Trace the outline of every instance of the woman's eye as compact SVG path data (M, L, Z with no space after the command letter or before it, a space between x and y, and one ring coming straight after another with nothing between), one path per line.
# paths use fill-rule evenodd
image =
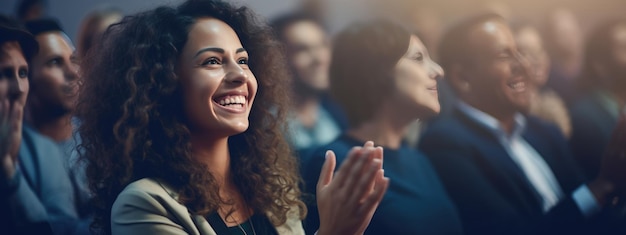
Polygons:
M63 62L60 61L62 60L57 58L55 59L53 59L48 62L49 65L59 65Z
M18 72L18 76L21 78L27 78L28 74L28 71L25 69L20 69Z
M208 65L215 65L220 64L220 62L217 58L213 57L211 58L210 58L206 60L202 63L203 66Z
M246 58L242 58L238 60L238 64L248 64L248 59Z
M414 58L415 61L422 62L424 59L424 57L422 53L418 53L420 54L417 54Z
M418 62L420 62L424 61L424 54L423 54L420 52L414 55L412 59Z

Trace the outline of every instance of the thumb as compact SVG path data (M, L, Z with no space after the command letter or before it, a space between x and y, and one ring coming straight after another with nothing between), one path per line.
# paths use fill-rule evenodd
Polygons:
M325 155L325 161L322 167L317 185L317 190L319 191L320 190L331 182L333 178L334 171L336 164L336 157L333 151L332 150L328 150Z

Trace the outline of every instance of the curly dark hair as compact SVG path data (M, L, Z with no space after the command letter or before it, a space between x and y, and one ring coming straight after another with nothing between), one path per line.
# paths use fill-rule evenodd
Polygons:
M249 206L256 211L272 215L268 218L276 226L286 223L288 210L294 207L299 208L301 219L307 212L300 199L298 164L283 136L288 83L282 55L270 29L257 19L247 7L236 7L219 0L189 0L176 7L163 6L152 10L125 17L121 22L110 27L105 33L101 42L81 63L83 82L76 115L82 120L78 131L83 141L78 150L82 160L86 161L89 186L95 197L96 215L92 228L98 232L111 233L110 222L111 207L118 194L131 182L146 177L155 178L177 188L181 201L192 213L206 215L217 210L223 201L218 194L218 184L205 165L191 156L190 132L186 124L182 104L182 93L179 79L174 69L180 53L186 43L189 30L199 17L212 17L224 22L234 29L250 56L250 68L258 80L259 88L249 117L250 125L246 132L230 137L228 142L231 156L231 169L235 183Z
M393 69L402 56L406 53L409 46L411 32L401 24L385 19L377 19L371 21L357 22L348 27L337 35L333 43L333 49L330 70L330 90L332 97L344 108L351 127L358 127L363 123L371 119L376 114L371 110L379 107L386 96L394 91Z

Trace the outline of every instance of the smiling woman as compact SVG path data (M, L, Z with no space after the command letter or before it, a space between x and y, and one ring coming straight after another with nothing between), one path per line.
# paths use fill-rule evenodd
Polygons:
M98 207L95 225L101 232L117 234L263 234L303 234L300 220L307 214L300 199L298 167L283 136L286 91L282 58L268 28L257 24L251 12L245 7L238 8L217 0L189 0L176 8L162 7L125 18L120 24L112 26L105 34L101 45L83 61L82 68L84 80L78 107L78 115L83 122L79 129L83 142L80 148L82 157L88 164L88 179ZM382 151L370 142L348 154L351 164L341 168L333 179L334 154L330 152L319 183L320 215L323 221L318 234L359 234L365 229L388 184L382 172Z

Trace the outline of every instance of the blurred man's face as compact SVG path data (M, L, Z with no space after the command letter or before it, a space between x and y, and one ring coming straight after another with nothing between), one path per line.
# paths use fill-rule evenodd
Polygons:
M32 97L45 106L63 114L72 111L74 107L77 94L77 68L74 57L74 47L68 38L63 34L59 32L41 33L35 37L40 47L39 51L36 56L32 59L32 75L31 79L32 83Z
M482 107L484 111L493 115L493 112L510 114L520 111L524 111L528 109L530 96L529 92L531 84L529 78L529 65L520 54L509 27L503 22L496 20L491 20L475 26L468 39L472 47L471 51L473 55L467 55L472 58L473 64L465 66L465 76L470 88L467 92L466 97L469 97L475 105Z
M314 91L324 91L328 89L329 84L328 73L330 62L330 46L326 34L320 26L313 22L307 21L301 21L292 24L286 28L283 34L287 51L287 58L296 79L295 84L303 85Z

